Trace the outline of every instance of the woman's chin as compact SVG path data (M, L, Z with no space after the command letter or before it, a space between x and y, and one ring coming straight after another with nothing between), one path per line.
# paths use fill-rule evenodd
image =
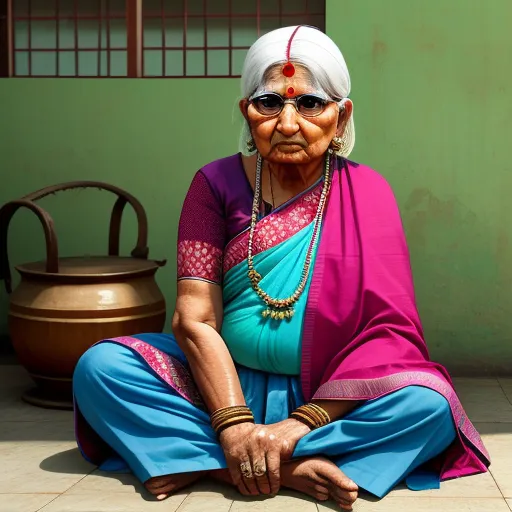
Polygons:
M307 163L311 160L310 157L303 147L299 145L281 145L273 148L272 150L266 158L269 162L279 164L303 164Z

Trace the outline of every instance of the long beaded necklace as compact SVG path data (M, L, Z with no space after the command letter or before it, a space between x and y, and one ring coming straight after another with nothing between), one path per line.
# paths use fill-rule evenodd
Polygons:
M294 293L288 297L283 299L276 299L267 294L259 285L262 277L256 270L254 266L253 255L253 245L255 229L257 222L261 198L261 180L263 161L261 156L258 152L256 171L255 186L248 245L248 274L252 287L256 293L266 305L261 314L265 318L269 317L276 320L292 319L294 312L294 308L305 288L309 275L313 251L317 245L319 232L323 217L324 209L330 188L331 182L330 163L332 150L328 150L325 160L324 175L324 181L320 198L314 220L313 234L307 251L300 281Z

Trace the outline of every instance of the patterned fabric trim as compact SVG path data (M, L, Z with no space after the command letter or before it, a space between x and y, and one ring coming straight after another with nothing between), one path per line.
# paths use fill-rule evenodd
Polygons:
M270 214L258 222L254 237L253 252L257 254L270 249L283 242L298 232L312 222L315 216L322 189L323 181L289 205ZM247 258L249 231L245 230L229 242L224 252L223 270L224 274Z
M179 361L175 358L159 350L147 343L132 337L118 337L103 340L117 343L125 346L137 352L148 364L158 376L184 398L191 403L199 407L204 408L204 404L197 388L188 369Z
M427 387L442 394L449 402L455 423L459 430L478 451L490 462L490 456L483 443L479 434L469 419L454 389L441 378L426 372L415 371L417 372L404 372L380 378L363 380L335 380L324 383L316 392L312 399L342 399L365 400L378 398L407 386L416 385Z
M177 256L177 269L178 279L185 278L201 278L215 283L220 284L222 279L222 260L223 254L222 250L206 242L187 240L183 240L178 243Z

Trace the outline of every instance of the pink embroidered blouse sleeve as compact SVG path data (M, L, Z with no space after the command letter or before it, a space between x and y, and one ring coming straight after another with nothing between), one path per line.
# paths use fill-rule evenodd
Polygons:
M192 182L184 202L179 222L177 252L177 274L178 280L187 279L197 279L221 285L222 281L223 252L225 244L226 232L225 222L222 205L212 189L208 180L202 172L198 170Z

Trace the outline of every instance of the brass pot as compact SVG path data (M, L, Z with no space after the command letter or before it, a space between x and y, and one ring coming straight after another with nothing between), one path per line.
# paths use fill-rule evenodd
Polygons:
M148 260L147 236L147 218L141 203L125 191L106 183L85 181L60 184L46 188L5 204L0 210L0 278L5 280L6 290L10 293L9 326L11 340L20 362L30 374L37 386L23 395L24 400L36 406L65 409L72 408L72 377L76 364L83 353L92 345L102 339L144 332L162 332L166 315L165 300L155 280L155 272L166 263ZM108 256L59 258L57 240L52 217L34 202L57 191L91 187L107 190L119 196L111 213ZM12 293L7 247L8 226L13 215L20 207L27 207L39 217L45 233L47 257L45 261L22 264L16 267L21 276L21 282ZM129 258L119 256L119 243L121 219L125 204L129 202L136 212L138 223L138 241Z

